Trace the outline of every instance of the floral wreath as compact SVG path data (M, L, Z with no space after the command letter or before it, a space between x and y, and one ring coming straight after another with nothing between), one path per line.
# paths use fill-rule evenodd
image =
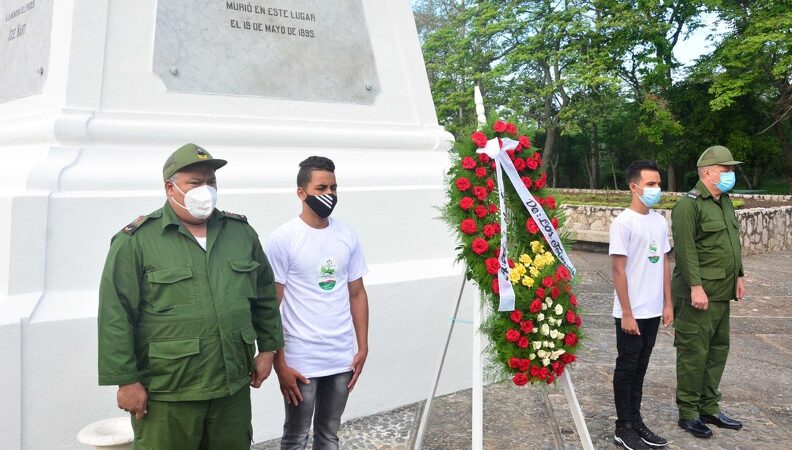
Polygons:
M564 218L557 208L556 200L545 191L547 175L541 170L542 157L539 149L532 149L530 137L519 134L516 124L496 120L455 145L451 151L453 165L448 173L447 203L443 211L443 219L458 233L460 241L458 260L465 261L468 276L480 287L482 300L491 304L493 312L481 327L489 339L489 352L498 371L509 375L517 386L538 382L552 383L563 374L565 366L573 362L581 337L582 318L579 313L577 300L571 289L571 273L550 250L538 226L511 185L505 186L505 203L507 210L507 230L501 230L498 193L495 178L495 163L486 153L477 153L492 138L517 138L519 145L507 153L523 182L543 208L556 229L563 224ZM498 280L500 247L500 235L503 231L509 233L508 255L517 257L508 259L509 276L516 298L514 311L498 312L499 292Z

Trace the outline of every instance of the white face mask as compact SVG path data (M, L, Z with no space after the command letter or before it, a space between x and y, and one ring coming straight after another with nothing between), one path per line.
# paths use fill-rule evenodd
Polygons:
M185 193L174 183L175 188L184 195L184 201L185 205L181 205L174 199L174 203L188 211L194 218L202 220L208 218L214 210L217 199L217 189L208 185L203 185L192 189Z

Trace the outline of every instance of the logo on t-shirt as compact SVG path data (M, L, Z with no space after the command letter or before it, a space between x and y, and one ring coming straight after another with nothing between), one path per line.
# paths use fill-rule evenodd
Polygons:
M332 290L336 284L335 276L336 270L336 264L332 257L322 258L322 260L319 271L319 278L318 283L320 288L326 291Z
M659 253L658 252L659 248L657 242L653 240L649 245L649 253L648 258L651 263L657 263L660 259Z

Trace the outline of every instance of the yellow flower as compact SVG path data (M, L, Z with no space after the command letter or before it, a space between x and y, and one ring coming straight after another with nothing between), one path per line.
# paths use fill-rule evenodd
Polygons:
M524 286L531 287L534 285L534 279L530 277L523 277L521 282Z
M534 266L539 269L541 269L546 265L546 261L544 257L542 255L538 255L534 260Z
M535 266L531 266L529 270L530 275L534 278L538 276L539 275L539 271Z
M545 261L545 265L552 265L555 260L555 259L552 253L548 252L544 254L543 257Z
M511 269L509 273L510 282L515 283L519 282L521 276L519 274L517 270L513 269Z
M532 241L530 244L531 249L534 253L539 254L543 251L543 247L540 241Z
M525 265L529 265L533 262L531 257L530 256L526 254L522 254L519 259L519 261Z
M514 269L516 270L519 275L520 276L521 276L525 275L526 271L526 269L524 265L517 263L519 264L516 264Z

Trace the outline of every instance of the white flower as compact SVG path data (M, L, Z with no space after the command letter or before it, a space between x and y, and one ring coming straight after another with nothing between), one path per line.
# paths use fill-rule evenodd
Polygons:
M556 320L554 318L550 317L547 321L549 325L554 326L556 324Z
M534 353L530 353L529 356L529 360L534 360L536 358L536 354Z
M555 308L555 314L557 315L561 315L563 312L563 308L561 304L557 304Z
M539 349L542 347L542 342L540 341L534 341L533 344L534 349L538 350Z
M549 347L550 342L548 341L543 341L542 344L543 347Z
M555 343L553 342L549 342L549 343L548 347L551 348L555 348Z
M550 337L553 339L557 339L558 333L558 331L554 329L550 331Z
M558 339L563 339L565 336L565 334L561 332L559 332L558 335Z
M534 333L538 333L539 329L538 331L538 328L533 328L531 332Z
M546 297L545 302L548 306L551 306L553 303L552 298L550 297Z
M560 350L556 350L551 353L551 359L558 359L561 355L565 353L565 350L561 349Z
M542 310L547 310L548 306L547 304L542 304Z
M548 358L546 358L542 360L543 365L545 366L549 366L551 363L550 359Z
M544 350L540 350L536 353L540 358L544 358L548 356L548 352Z
M542 324L541 329L541 333L546 336L549 334L550 330L548 324Z
M544 320L545 318L544 314L543 313L539 313L537 317L537 321L540 322Z

